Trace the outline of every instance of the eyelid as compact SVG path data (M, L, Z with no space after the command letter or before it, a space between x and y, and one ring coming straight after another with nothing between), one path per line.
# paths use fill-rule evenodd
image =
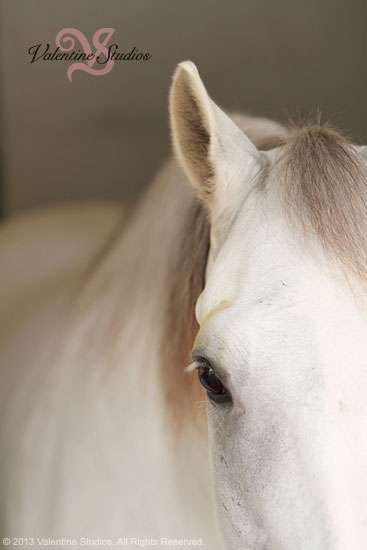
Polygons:
M191 358L193 363L198 363L206 361L205 356L205 355L203 352L203 348L199 347L201 348L194 348L191 354Z

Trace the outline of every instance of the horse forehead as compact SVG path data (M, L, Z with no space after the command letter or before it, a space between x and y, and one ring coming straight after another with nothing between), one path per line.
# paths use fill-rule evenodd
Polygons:
M258 220L259 216L254 213L244 212L237 220L230 232L223 247L209 266L205 287L197 306L197 310L199 323L240 302L275 305L280 302L285 302L290 299L298 285L300 268L297 256L288 244L290 236L289 229L280 217L274 219Z
M325 323L331 328L348 322L348 326L361 326L365 331L367 323L365 297L356 297L344 279L335 277L324 264L321 268L309 252L303 250L301 244L283 219L277 215L264 220L260 214L261 222L258 216L248 216L238 220L230 234L223 248L214 261L208 273L206 285L197 305L197 318L201 326L210 320L229 318L227 314L235 312L237 317L242 312L248 319L252 314L268 316L270 311L281 311L291 307L299 312L305 319L312 320L324 330ZM288 317L285 310L282 314L285 324Z

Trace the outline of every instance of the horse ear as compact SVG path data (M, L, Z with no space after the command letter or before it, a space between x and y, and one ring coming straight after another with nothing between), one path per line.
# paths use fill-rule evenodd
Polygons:
M179 64L174 75L170 93L170 117L173 141L176 153L192 184L197 190L199 196L205 203L212 214L231 210L234 197L238 203L238 193L244 186L244 181L250 176L250 172L260 165L260 154L254 145L249 139L223 111L211 100L201 80L196 66L190 60Z

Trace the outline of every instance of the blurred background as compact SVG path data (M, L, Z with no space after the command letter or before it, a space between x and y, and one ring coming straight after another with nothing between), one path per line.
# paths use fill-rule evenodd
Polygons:
M330 119L358 142L367 142L367 62L367 4L361 0L310 0L306 2L298 0L181 0L65 0L61 2L46 0L1 0L1 82L0 97L1 119L0 165L1 175L1 209L4 216L55 203L89 200L129 200L148 184L170 150L167 110L167 99L171 76L177 63L188 58L196 62L209 93L222 107L253 113L283 120L299 111L308 116L320 109L324 120ZM94 31L102 27L116 28L110 43L117 43L120 51L129 51L133 48L153 54L150 62L118 61L108 75L98 77L79 71L74 73L72 83L66 77L68 62L37 61L31 65L28 49L35 44L48 43L54 50L56 33L67 26L82 30L90 41Z

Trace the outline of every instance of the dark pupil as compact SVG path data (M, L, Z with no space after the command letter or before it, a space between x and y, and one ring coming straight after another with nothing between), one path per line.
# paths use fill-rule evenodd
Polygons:
M212 393L219 394L225 393L225 389L222 383L215 373L211 366L205 365L201 365L198 369L199 378L202 385L207 391Z

